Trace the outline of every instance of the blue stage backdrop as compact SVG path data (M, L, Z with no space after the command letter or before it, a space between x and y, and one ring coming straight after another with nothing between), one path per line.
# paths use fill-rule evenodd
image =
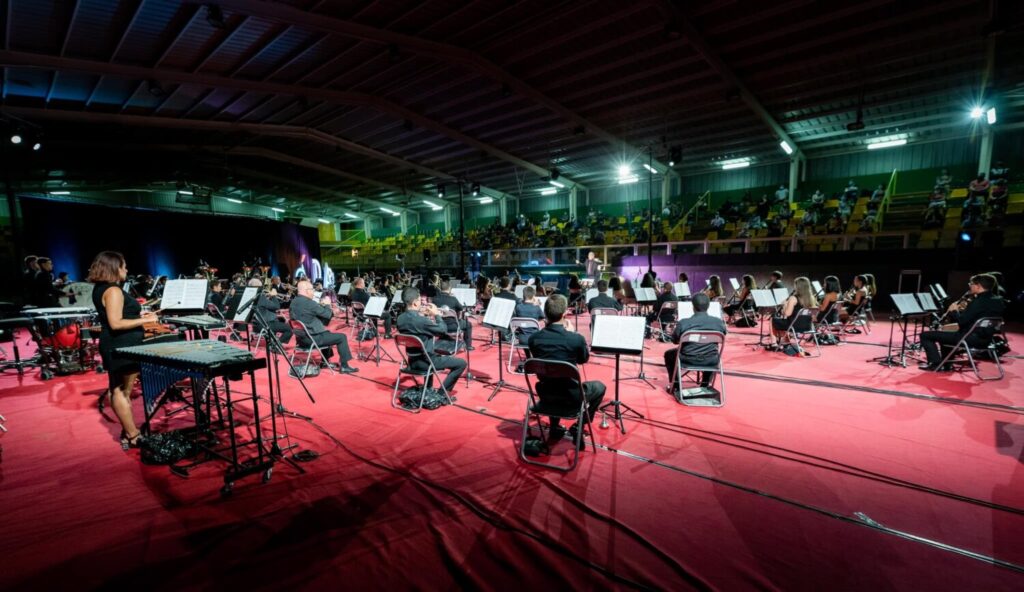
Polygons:
M271 267L274 274L292 273L301 263L320 256L318 229L286 223L240 217L207 215L78 204L31 198L21 198L26 253L49 256L54 262L54 272L67 271L73 280L84 281L90 263L97 253L104 250L120 251L125 255L130 274L145 273L175 277L180 273L192 275L201 258L217 269L219 277L228 277L241 269L243 261L251 264L258 258Z

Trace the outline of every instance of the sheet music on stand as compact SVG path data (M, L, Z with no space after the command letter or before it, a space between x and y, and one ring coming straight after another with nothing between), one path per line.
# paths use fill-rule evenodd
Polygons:
M673 285L675 293L677 297L686 296L692 296L687 282L674 282Z
M471 308L475 306L477 299L475 290L471 288L457 288L452 290L452 294L463 306Z
M636 299L638 303L643 302L654 302L658 299L655 290L652 288L635 288Z
M393 307L397 304L403 304L402 296L404 289L395 292L388 307Z
M338 296L348 296L350 292L352 283L346 282L341 284L338 288L337 293Z
M751 295L757 308L773 308L777 306L772 290L762 289L751 290Z
M922 292L917 294L917 297L924 312L932 312L938 310L938 305L930 293Z
M467 289L471 287L470 284L461 283L457 283L453 288L454 289Z
M584 278L580 280L581 286L585 288L589 288L590 286L594 285L595 281L591 278Z
M681 301L678 305L678 317L680 320L690 318L693 316L694 312L692 301Z
M908 294L891 294L891 297L898 310L900 316L906 316L916 314L923 314L924 312L919 305L914 294L910 293Z
M935 284L936 291L938 292L940 298L944 300L948 298L948 295L944 288L941 284Z
M788 298L790 294L790 290L783 288L777 288L770 291L773 292L772 293L777 305L783 305Z
M370 317L381 317L383 314L387 303L387 298L383 296L371 296L368 301L364 309L364 315Z
M320 300L323 296L323 291L314 291L314 298L318 303Z
M504 298L492 298L489 302L483 321L484 324L495 328L508 329L517 302L510 299Z
M259 291L259 287L246 287L242 295L237 308L232 318L233 322L248 322L252 315L255 309L255 301L252 306L248 306L249 302L255 299Z
M722 317L722 304L718 301L711 301L707 313L710 316L720 318Z
M514 292L516 297L517 298L521 300L523 299L523 292L526 286L524 285L517 285L515 288Z
M588 289L585 295L585 302L588 302L599 295L599 291L595 288L590 288L592 289ZM607 290L604 294L610 297L612 296L612 290Z
M816 295L817 294L821 294L823 291L822 285L817 280L813 280L812 283L812 287L814 290Z
M738 290L740 289L740 285L739 281L735 278L730 277L729 280L733 290Z
M646 321L644 317L605 315L600 315L594 318L594 326L591 346L594 350L632 354L640 354L643 350L644 336L646 328Z
M536 279L535 277L531 277L527 282L527 285L531 286L535 286L536 284Z
M549 297L543 296L537 296L536 299L538 301L538 305L541 309L543 311L546 302L548 298Z
M207 279L176 279L167 281L161 299L161 310L205 310L208 285Z

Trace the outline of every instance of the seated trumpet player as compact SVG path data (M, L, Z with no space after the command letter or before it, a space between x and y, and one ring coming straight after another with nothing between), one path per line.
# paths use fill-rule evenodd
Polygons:
M927 362L919 364L919 368L926 371L942 371L947 369L938 367L944 356L940 349L940 345L955 346L971 329L978 319L994 317L1001 318L1005 309L1005 301L995 293L999 284L991 274L980 274L972 277L969 282L970 302L967 295L949 306L946 317L953 319L956 323L944 327L945 330L923 332L920 338L921 344L927 355ZM987 347L992 338L992 330L980 328L968 338L966 345L973 348Z
M415 370L424 371L429 367L431 361L438 372L447 368L449 372L443 383L444 390L450 395L459 378L467 368L467 362L463 359L449 355L440 355L434 351L435 342L434 338L447 338L448 329L439 310L433 303L425 304L421 302L420 293L417 288L411 287L403 289L402 298L406 309L397 319L398 334L410 335L420 338L424 346L423 352L411 349L407 352L410 364ZM432 388L432 374L427 380L427 389Z
M282 344L286 344L291 340L293 333L288 323L278 317L281 306L277 291L273 287L267 292L260 292L256 304L255 313L261 322L256 325L261 330L265 327L268 331L277 335ZM252 287L262 287L262 281L256 278L250 279L248 285Z

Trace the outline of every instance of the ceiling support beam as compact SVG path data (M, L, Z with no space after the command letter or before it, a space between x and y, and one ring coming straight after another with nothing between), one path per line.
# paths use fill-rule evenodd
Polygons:
M687 41L720 76L738 91L742 99L754 113L758 116L777 138L779 142L785 141L793 150L792 159L804 158L799 147L786 131L765 108L760 101L735 73L718 55L704 39L702 34L694 27L689 18L685 15L671 2L664 2L667 11L672 15L674 24L679 27Z

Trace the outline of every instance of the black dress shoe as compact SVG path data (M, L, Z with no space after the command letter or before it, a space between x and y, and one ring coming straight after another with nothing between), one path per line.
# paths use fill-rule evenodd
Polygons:
M343 374L350 374L358 372L358 368L346 365L342 365L338 371Z
M331 362L326 361L322 361L320 365L321 370L322 369L330 369L336 371L338 371L338 365Z
M570 439L576 442L577 436L577 426L573 424L569 429L567 433ZM580 437L577 444L577 449L583 451L586 447L586 442L584 437Z

